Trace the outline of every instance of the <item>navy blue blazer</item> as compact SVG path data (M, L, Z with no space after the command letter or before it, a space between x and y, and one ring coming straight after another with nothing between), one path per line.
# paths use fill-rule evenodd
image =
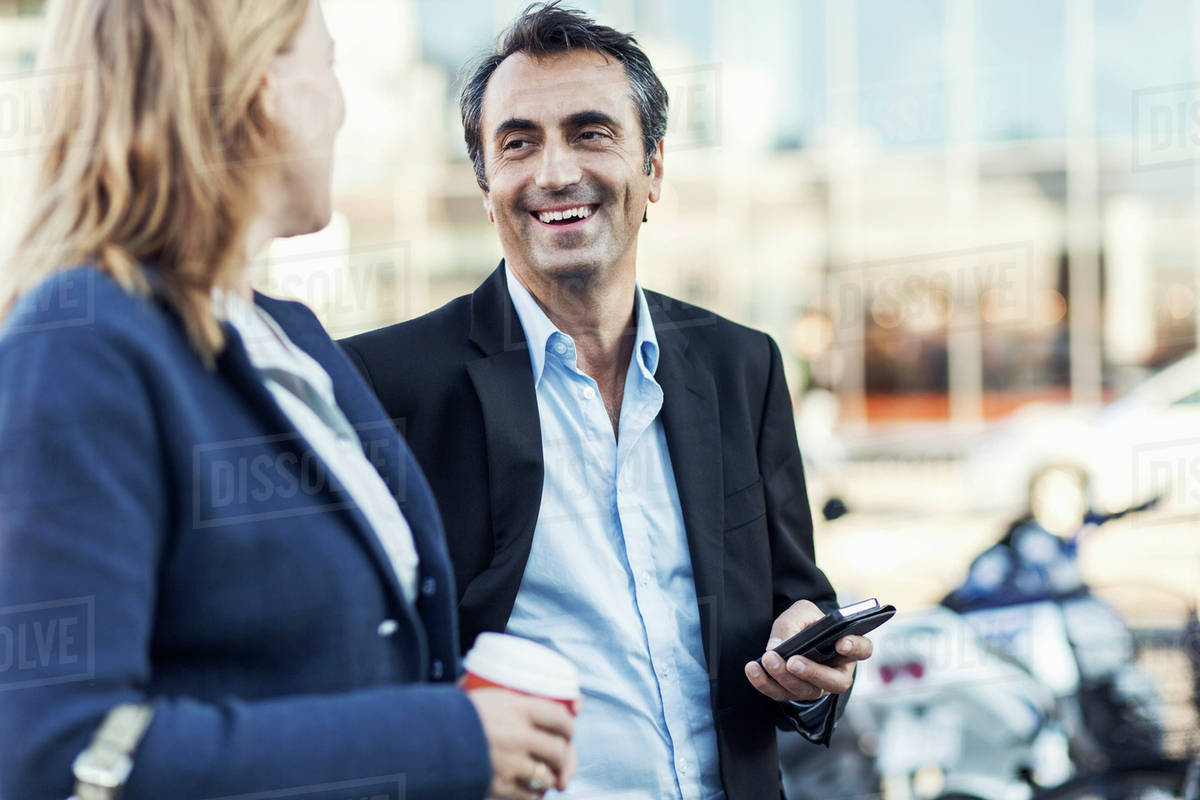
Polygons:
M276 405L233 328L213 370L207 370L188 343L178 319L158 300L131 295L92 267L59 273L21 300L0 329L0 800L61 800L72 791L71 763L113 705L152 701L156 715L136 755L126 800L221 798L254 793L275 798L483 798L491 778L486 738L472 704L452 683L459 669L456 593L437 508L420 469L372 393L306 306L255 296L295 343L328 370L340 405L410 524L420 559L416 610L406 603L381 547L358 508Z

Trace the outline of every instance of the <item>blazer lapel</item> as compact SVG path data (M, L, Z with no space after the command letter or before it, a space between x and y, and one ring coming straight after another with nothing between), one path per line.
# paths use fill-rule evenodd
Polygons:
M517 570L518 584L529 554L540 507L543 479L543 456L539 413L528 348L520 321L508 295L503 262L472 296L472 324L470 339L486 357L467 363L467 370L481 404L485 430L495 555L492 566L499 573L506 573L504 566Z
M469 338L486 356L466 365L483 410L490 481L490 494L496 554L490 569L464 595L464 606L477 591L483 596L502 595L507 606L502 617L506 620L529 555L540 506L544 471L539 414L528 349L520 321L508 295L503 262L472 296L472 326ZM656 378L664 390L662 417L678 489L692 564L706 656L713 676L719 659L718 628L724 602L721 444L715 388L710 371L691 354L683 330L690 322L673 320L662 295L646 293L660 347L660 357Z
M678 491L692 562L695 587L699 608L704 651L711 676L715 676L719 659L718 634L724 601L723 491L721 445L715 387L711 373L695 356L678 321L672 319L661 295L646 292L660 348L660 356L656 379L664 393L662 419Z
M240 336L232 326L226 325L227 345L218 358L217 367L239 390L268 425L268 431L279 436L282 444L303 450L311 447L285 413L281 410L251 361ZM341 508L358 538L371 555L385 584L399 608L408 609L408 604L386 553L366 518L354 503L348 503ZM321 362L320 352L307 325L297 323L286 304L273 303L268 299L263 305L269 305L271 315L297 346ZM401 476L400 488L404 486L402 468L395 460L398 456L395 447L383 447L370 454L378 462L382 457L384 464L375 463L390 488L396 488L388 476ZM348 496L328 464L323 464L323 472L330 484L325 491L333 496ZM388 440L395 430L385 419L375 434L355 426L361 440L372 437ZM319 458L314 451L312 457Z

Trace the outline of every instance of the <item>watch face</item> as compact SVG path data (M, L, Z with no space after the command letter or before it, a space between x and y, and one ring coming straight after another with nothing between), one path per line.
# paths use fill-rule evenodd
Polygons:
M124 785L132 770L132 761L128 755L107 747L93 745L81 753L76 759L72 767L74 775L79 782L107 789L116 789Z

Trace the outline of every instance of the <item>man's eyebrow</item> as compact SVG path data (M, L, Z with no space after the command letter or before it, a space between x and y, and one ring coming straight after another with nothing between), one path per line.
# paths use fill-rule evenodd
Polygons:
M565 118L564 123L567 127L576 128L594 124L600 124L617 129L621 128L620 123L608 114L597 110L587 110L574 113ZM494 131L493 136L498 138L510 132L539 130L540 126L532 120L521 118L509 118L500 123Z
M499 137L510 132L536 130L539 126L532 121L527 119L515 118L509 118L498 125L493 133L494 137Z
M604 112L593 110L588 110L572 114L566 118L566 124L571 127L580 127L592 124L601 124L613 128L620 129L621 126L619 122Z

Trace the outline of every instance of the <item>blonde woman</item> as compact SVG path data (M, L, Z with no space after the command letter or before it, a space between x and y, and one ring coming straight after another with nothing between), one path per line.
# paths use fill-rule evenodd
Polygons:
M373 396L306 307L251 292L246 265L272 238L319 230L330 218L330 151L343 117L343 99L331 66L333 45L315 0L61 0L52 3L41 72L52 80L38 170L14 250L0 266L0 800L123 797L129 800L204 798L533 798L569 779L572 768L571 719L560 705L500 690L465 693L453 684L459 670L453 582L435 506L420 471Z

